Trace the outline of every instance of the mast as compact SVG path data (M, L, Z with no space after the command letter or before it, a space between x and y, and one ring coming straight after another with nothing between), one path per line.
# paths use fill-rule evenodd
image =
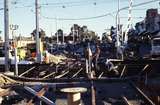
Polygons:
M129 30L132 26L132 4L133 0L129 0L129 7L128 20L127 29L125 33L124 40L124 45L127 45L128 39L128 34Z
M8 0L4 0L4 25L5 29L4 27L5 37L5 70L6 72L9 71L10 62L9 61L9 11Z
M15 75L18 76L18 64L17 51L17 40L15 32L18 28L18 25L15 25L11 24L10 27L10 29L12 32L13 45L14 53L15 53L14 57L15 63L14 61L15 65Z
M118 7L117 20L116 19L117 23L116 26L117 24L116 28L117 27L116 31L117 29L117 47L121 46L120 45L119 38L119 31L120 19L119 15L120 9L120 0L118 0Z
M38 0L35 0L35 4L36 16L36 48L37 62L40 63L41 61L41 55L40 46L40 42L39 29L39 5Z
M59 37L57 29L57 17L55 17L55 22L56 28L55 26L56 30L56 34L57 33L56 35L57 43L58 46L59 41Z
M118 0L118 8L116 16L116 28L117 34L116 38L117 42L116 40L117 53L117 58L121 58L118 56L121 54L120 41L119 39L120 35L120 18L119 14L120 10L120 0Z
M73 24L73 34L72 32L73 36L73 45L75 42L75 26Z

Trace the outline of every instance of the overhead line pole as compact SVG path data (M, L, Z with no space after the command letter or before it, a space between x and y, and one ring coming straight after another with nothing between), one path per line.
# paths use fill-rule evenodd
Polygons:
M120 27L120 18L119 14L120 10L120 0L118 0L118 8L116 16L116 29L117 33L116 40L117 54L117 59L118 58L120 57L118 56L121 52L120 51L120 43L119 39L120 31L119 33Z
M128 42L128 33L130 28L131 30L132 24L132 6L133 0L129 0L129 10L128 17L128 21L125 34L124 41L124 45L126 46Z
M57 15L55 18L55 26L56 32L56 36L57 46L59 42L59 38L57 26Z
M39 5L38 0L35 0L35 4L36 16L36 52L37 62L40 63L41 63L41 56L40 45L40 41L39 28Z
M20 26L16 25L12 25L14 24L10 25L10 30L12 30L12 34L13 46L14 51L15 55L14 53L14 57L15 63L14 61L15 65L15 75L18 76L18 64L17 51L17 39L15 33L15 32L18 28Z
M75 42L75 26L73 24L73 31L72 29L73 33L72 32L73 35L73 45Z
M4 26L5 40L5 70L6 72L9 71L9 62L10 64L9 59L9 11L8 0L4 0Z

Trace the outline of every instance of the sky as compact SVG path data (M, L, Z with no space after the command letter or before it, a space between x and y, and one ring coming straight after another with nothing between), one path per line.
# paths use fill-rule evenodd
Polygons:
M57 29L63 29L65 34L70 32L70 27L74 24L78 24L81 26L85 25L87 26L89 30L95 31L100 37L104 31L112 26L115 26L116 22L116 15L118 7L118 0L39 0L40 8L40 18L39 23L41 28L46 32L47 36L50 36L55 33ZM36 27L35 22L35 11L34 0L8 0L9 2L9 24L15 24L19 26L16 32L15 33L18 37L20 33L23 36L30 36L30 34L35 28ZM132 21L133 25L138 22L143 20L146 15L146 10L152 8L160 8L160 3L159 5L160 0L159 1L151 0L133 0L133 5L135 5L141 3L150 1L154 1L154 2L139 6L135 7L133 7L132 14L133 18ZM0 35L3 39L4 35L4 12L2 8L3 8L3 4L4 0L0 0L0 31L3 31ZM127 24L128 10L129 9L125 9L120 11L120 23L125 25ZM120 8L126 7L129 6L129 0L120 0ZM108 15L104 17L91 19L83 20L80 18L86 18L104 15L104 14L108 14ZM71 20L59 20L63 18L64 19L73 19ZM74 19L80 19L78 20L72 20ZM11 37L11 33L10 31L10 35Z

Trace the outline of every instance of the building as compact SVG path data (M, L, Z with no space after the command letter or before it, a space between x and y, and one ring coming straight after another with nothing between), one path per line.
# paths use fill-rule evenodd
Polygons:
M160 14L158 13L158 9L148 9L146 12L146 17L143 21L136 23L136 26L135 27L138 33L140 33L146 31L152 33L159 31L160 31Z
M35 41L33 37L17 37L16 40L17 44L17 48L19 48L26 47L28 44L35 43Z
M135 27L137 32L137 33L141 33L145 31L146 31L146 25L144 19L143 21L136 23Z
M158 9L148 9L146 13L146 21L145 22L146 26L146 30L152 33L152 32L159 31L160 29L160 14L158 14Z

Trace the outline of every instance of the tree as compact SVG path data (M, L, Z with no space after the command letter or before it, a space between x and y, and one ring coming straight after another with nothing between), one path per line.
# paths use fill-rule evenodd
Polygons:
M64 34L63 35L63 30L62 29L58 29L57 33L58 35L59 40L62 42L63 42Z
M42 29L40 29L39 34L39 39L40 37L43 42L45 39L46 34L44 30ZM31 34L34 38L35 40L36 38L36 29L34 30L33 31Z
M71 32L72 36L76 37L75 38L75 42L76 41L80 40L81 36L80 35L80 29L81 27L77 24L73 24L73 26L71 28Z
M112 42L112 38L111 34L110 34L106 32L105 31L102 35L102 41L105 42L110 43L114 43Z
M74 34L76 42L77 40L82 41L86 39L95 40L99 39L98 38L98 37L94 31L88 30L87 26L83 25L85 26L82 26L82 27L77 24L74 24L71 28L71 33L69 34L70 36Z

